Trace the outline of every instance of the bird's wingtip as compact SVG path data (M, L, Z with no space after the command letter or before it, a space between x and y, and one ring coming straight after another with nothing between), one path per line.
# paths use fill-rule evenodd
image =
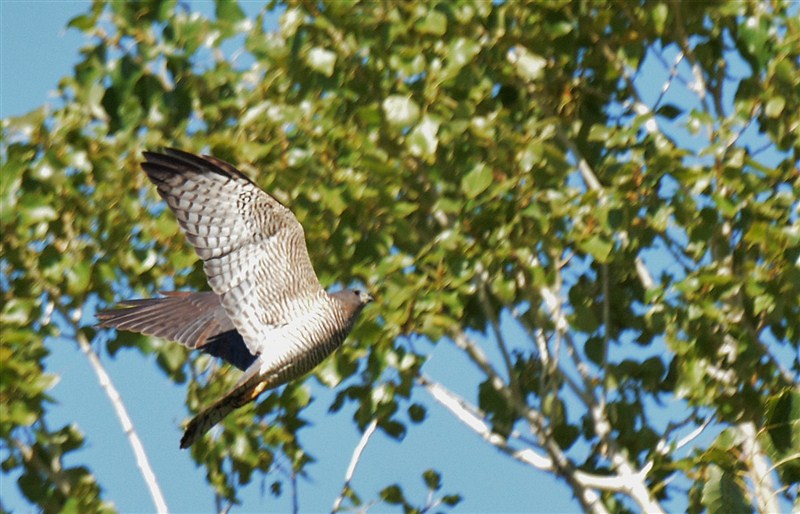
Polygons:
M186 429L180 441L180 449L186 449L190 447L194 441L194 432L191 425Z

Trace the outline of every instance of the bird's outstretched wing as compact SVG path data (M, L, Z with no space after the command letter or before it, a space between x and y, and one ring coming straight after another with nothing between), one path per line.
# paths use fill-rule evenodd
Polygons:
M315 274L307 250L302 227L291 211L266 193L232 165L211 156L199 156L168 148L164 153L145 152L142 167L175 215L187 238L203 261L210 286L219 297L225 311L252 354L260 354L270 332L291 322L325 294Z
M255 360L255 356L250 352L221 305L220 298L215 292L163 292L164 297L148 299L121 301L121 308L102 310L96 313L101 326L159 337L178 342L191 349L199 349L232 364L243 371Z

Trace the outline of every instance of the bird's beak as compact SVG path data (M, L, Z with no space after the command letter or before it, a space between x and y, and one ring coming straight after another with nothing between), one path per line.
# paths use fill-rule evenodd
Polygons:
M365 304L370 303L375 301L375 299L373 295L369 293L365 292L363 295L363 301Z

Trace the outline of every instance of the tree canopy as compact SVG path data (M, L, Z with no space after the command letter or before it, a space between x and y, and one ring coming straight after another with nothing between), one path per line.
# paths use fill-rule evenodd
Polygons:
M65 335L99 367L124 347L155 354L162 373L186 385L188 410L195 413L234 384L239 375L176 344L130 334L109 335L94 328L93 311L123 298L152 296L164 288L208 289L201 265L138 166L143 150L172 146L230 160L293 211L304 226L311 258L324 286L364 283L380 301L360 321L347 344L307 379L264 395L257 405L228 416L217 438L204 438L190 450L221 502L232 504L255 477L272 473L278 455L298 473L314 471L300 438L312 379L336 390L332 411L355 405L354 423L368 436L376 429L398 439L411 430L426 430L426 408L444 409L498 450L530 467L532 481L541 473L555 474L586 511L660 510L677 498L693 512L770 512L797 503L800 474L800 359L800 16L790 1L701 4L678 2L272 2L251 18L234 2L218 1L210 19L177 2L97 2L69 25L88 37L74 72L59 82L60 106L3 120L0 186L2 326L0 330L2 472L19 474L18 487L31 504L46 511L97 511L113 509L89 467L64 465L64 457L90 442L75 424L56 426L47 418L54 376L45 372L51 338ZM390 480L377 498L365 497L346 482L336 509L368 509L376 500L408 512L454 507L465 492L443 489L444 476L430 469L423 474L431 496L419 502ZM438 344L455 347L483 377L468 391L455 391L425 367ZM281 11L278 30L266 26L265 18L274 8ZM425 405L409 400L413 390L426 390L431 402Z

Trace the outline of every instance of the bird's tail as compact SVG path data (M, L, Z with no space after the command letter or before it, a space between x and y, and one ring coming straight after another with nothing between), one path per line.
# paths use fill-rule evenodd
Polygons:
M187 448L231 412L236 409L254 400L267 388L268 382L264 381L260 374L256 374L236 387L209 407L196 416L190 421L180 442L180 449Z

